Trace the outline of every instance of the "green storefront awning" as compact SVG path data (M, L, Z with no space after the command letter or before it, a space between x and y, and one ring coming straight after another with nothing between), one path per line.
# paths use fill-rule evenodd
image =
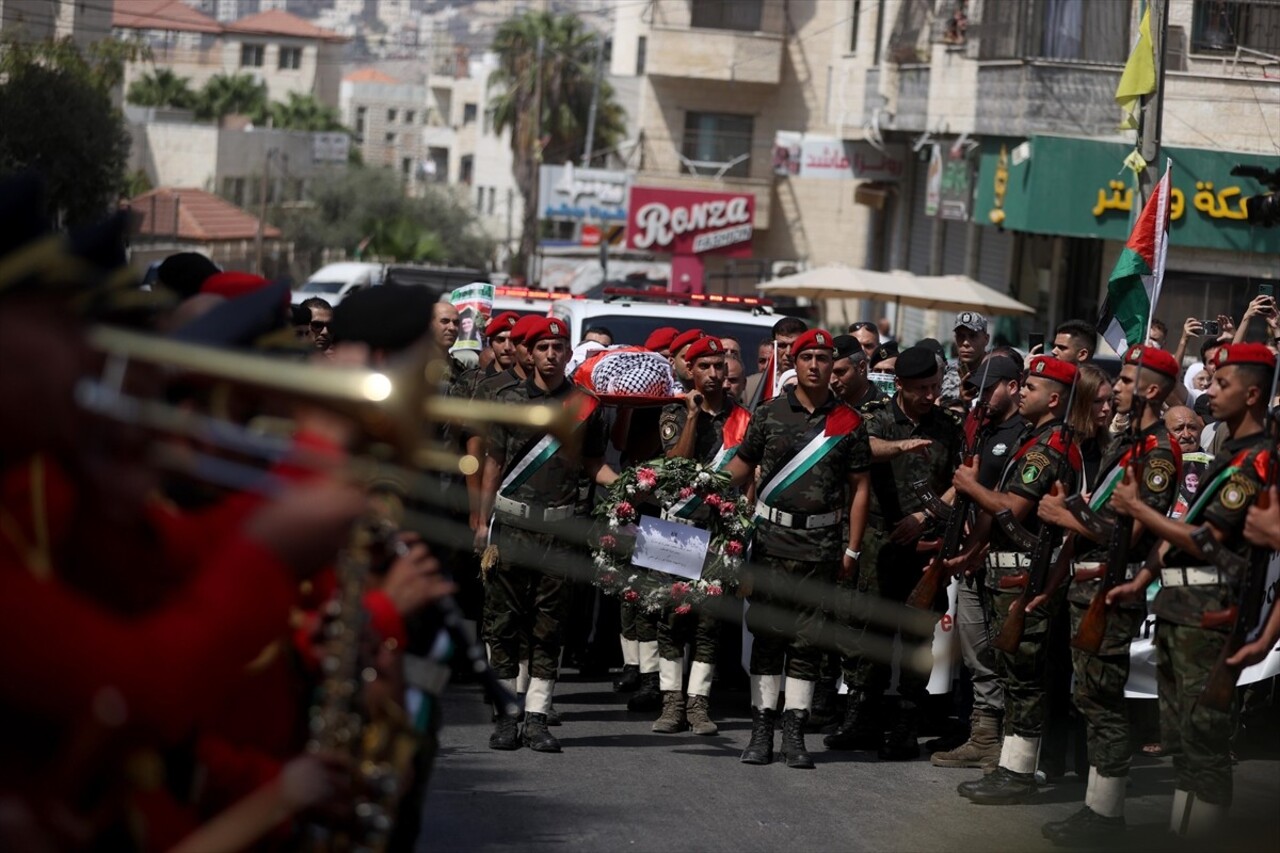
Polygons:
M982 141L974 218L981 224L1032 233L1126 241L1132 226L1131 208L1138 203L1133 172L1123 165L1126 157L1134 150L1131 144L1039 135L1026 140L1018 138L987 138ZM1173 188L1170 244L1180 246L1280 254L1280 225L1267 228L1252 226L1244 219L1243 198L1268 191L1253 179L1233 177L1229 174L1235 164L1257 165L1270 170L1280 168L1280 157L1203 149L1164 147L1159 159L1162 174L1166 157L1173 160Z

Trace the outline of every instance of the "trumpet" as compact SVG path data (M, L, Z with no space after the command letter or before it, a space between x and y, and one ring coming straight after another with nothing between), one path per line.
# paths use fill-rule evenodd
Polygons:
M86 409L138 426L217 443L231 443L231 449L258 455L277 455L288 443L234 423L227 417L201 416L158 401L129 395L124 386L129 364L137 363L221 384L223 388L268 391L282 399L320 407L352 419L366 438L362 452L375 461L396 462L411 469L440 471L470 475L479 471L480 461L474 455L449 453L424 441L424 424L444 422L483 426L500 424L545 430L565 439L572 431L572 418L559 407L542 405L516 406L449 398L434 393L429 380L431 361L425 345L406 351L390 369L376 370L342 366L326 367L176 341L108 326L89 329L88 344L106 357L101 376L82 378L76 388L77 401ZM289 419L274 419L273 432L292 428Z

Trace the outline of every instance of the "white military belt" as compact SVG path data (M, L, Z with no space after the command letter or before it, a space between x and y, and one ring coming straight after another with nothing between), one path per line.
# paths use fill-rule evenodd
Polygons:
M498 494L495 500L494 509L499 513L521 519L527 519L537 522L556 522L565 520L573 517L575 513L575 506L553 507L542 508L514 500Z
M1092 571L1101 569L1105 570L1106 566L1106 562L1090 561L1073 561L1071 564L1071 573L1073 578L1077 571ZM1124 577L1130 580L1134 578L1143 565L1141 562L1127 564Z
M1229 582L1216 566L1196 566L1194 567L1167 567L1161 569L1161 580L1162 586L1169 587L1223 585Z
M1010 569L1029 569L1031 565L1030 555L1022 552L1006 551L988 552L986 559L987 568Z
M759 500L756 505L756 516L787 528L806 529L815 529L829 527L839 522L843 513L839 511L817 514L794 514L769 506Z

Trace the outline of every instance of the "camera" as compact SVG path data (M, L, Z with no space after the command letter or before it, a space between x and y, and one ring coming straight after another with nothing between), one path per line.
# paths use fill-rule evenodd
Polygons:
M1216 338L1221 332L1219 323L1215 320L1207 320L1202 321L1203 331L1203 336Z
M1257 166L1238 164L1231 171L1230 175L1251 178L1269 187L1270 192L1245 198L1245 207L1248 223L1268 227L1280 223L1280 169L1270 170Z

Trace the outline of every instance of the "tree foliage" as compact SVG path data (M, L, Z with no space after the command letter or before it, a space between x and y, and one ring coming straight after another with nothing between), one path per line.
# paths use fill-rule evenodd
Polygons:
M494 251L493 241L483 232L471 206L446 189L429 186L423 198L406 198L400 177L391 169L352 167L316 178L308 187L306 204L281 211L275 220L310 270L319 267L323 250L340 250L351 256L367 241L366 254L396 261L428 261L450 265L486 268Z
M538 168L543 162L556 163L580 159L584 151L589 109L593 91L596 51L604 47L575 15L560 15L544 12L530 12L502 23L492 44L500 62L489 81L498 90L489 103L497 132L510 128L516 178L524 200L524 220L519 257L526 258L536 249L538 220L536 199L532 197ZM613 89L604 79L600 82L593 151L614 147L625 134L625 112L615 99ZM539 79L541 84L541 112L539 108Z
M203 86L196 99L195 110L197 118L219 120L229 115L246 115L259 124L268 112L268 91L265 83L256 80L248 74L214 74Z
M327 132L344 130L337 109L324 104L310 94L302 94L290 92L286 102L276 102L271 104L268 113L274 128L286 130L317 132Z
M191 109L197 104L197 96L190 86L190 78L180 77L168 68L158 68L152 73L144 74L130 85L126 98L129 103L145 107L166 107L178 109Z
M71 225L99 220L112 209L122 192L130 142L121 113L114 107L108 93L122 53L106 48L81 53L70 40L31 45L9 42L0 45L0 158L0 177L30 169L44 177L50 207L61 222Z

